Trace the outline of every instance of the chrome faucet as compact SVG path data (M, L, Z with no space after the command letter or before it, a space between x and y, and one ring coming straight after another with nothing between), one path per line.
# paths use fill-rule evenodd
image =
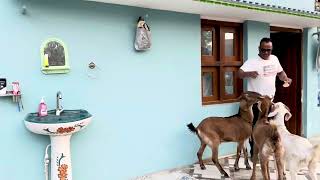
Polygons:
M56 97L56 115L59 116L60 116L61 112L62 114L63 109L62 105L61 107L62 93L59 91L58 90Z

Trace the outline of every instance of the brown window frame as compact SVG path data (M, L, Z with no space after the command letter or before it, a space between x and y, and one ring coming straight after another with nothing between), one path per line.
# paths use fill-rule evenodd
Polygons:
M206 30L212 30L212 40L213 44L211 56L201 54L201 90L202 90L203 86L202 78L203 74L208 72L213 74L212 83L212 96L204 96L203 91L201 91L202 97L202 105L213 104L225 103L232 102L236 102L238 97L243 91L243 81L237 77L237 72L243 63L243 44L242 46L243 41L242 24L238 23L224 22L211 20L201 19L201 41L202 39L202 32ZM233 56L225 56L225 41L224 36L226 32L230 32L234 33L234 39L233 43L234 47ZM224 73L228 70L233 72L233 84L234 90L232 95L227 95L225 92L225 84Z

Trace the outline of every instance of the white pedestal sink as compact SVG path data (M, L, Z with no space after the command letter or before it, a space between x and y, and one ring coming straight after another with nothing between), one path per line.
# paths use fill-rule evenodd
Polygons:
M72 180L72 169L70 147L70 139L72 134L81 130L87 126L90 122L92 117L93 116L84 110L65 110L58 116L55 115L55 110L51 110L53 111L48 111L48 116L42 117L38 117L37 113L31 113L27 115L24 121L26 128L32 132L37 134L48 135L50 136L51 144L51 180Z

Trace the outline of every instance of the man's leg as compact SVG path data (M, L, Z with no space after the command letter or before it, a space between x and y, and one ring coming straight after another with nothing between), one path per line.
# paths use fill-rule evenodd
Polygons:
M253 120L252 129L253 129L258 119L259 114L259 110L257 104L258 106L257 102L256 104L254 104L252 108L253 114L254 118L253 116ZM254 141L252 136L251 135L251 140L249 140L250 148L250 155L252 159L253 156L253 151Z

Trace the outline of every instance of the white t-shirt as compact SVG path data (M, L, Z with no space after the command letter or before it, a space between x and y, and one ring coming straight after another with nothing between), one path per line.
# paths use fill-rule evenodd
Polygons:
M255 78L247 78L248 80L248 86L247 90L249 91L253 91L261 94L262 95L268 95L268 96L273 98L275 94L276 89L275 84L276 77L279 72L283 71L283 69L277 57L273 55L270 55L268 60L265 60L259 57L256 59L250 59L245 62L240 68L241 69L245 72L250 71L257 71L259 75L254 79Z

